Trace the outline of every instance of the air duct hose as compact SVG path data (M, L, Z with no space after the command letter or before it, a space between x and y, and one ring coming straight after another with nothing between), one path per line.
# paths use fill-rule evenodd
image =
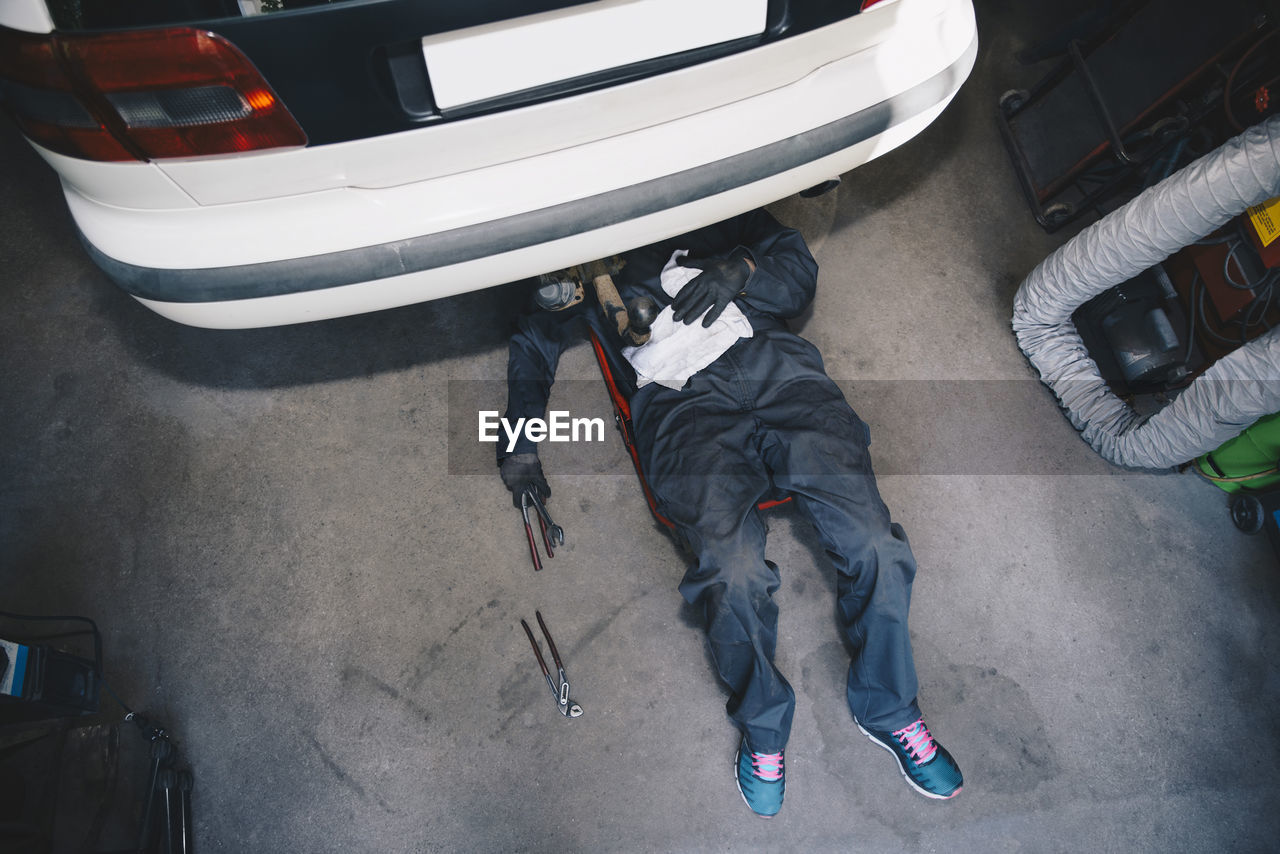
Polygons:
M1100 456L1119 466L1158 469L1179 465L1221 445L1261 417L1280 411L1280 326L1217 361L1166 407L1150 417L1141 416L1111 391L1085 347L1070 317L1075 309L1093 297L1132 278L1177 251L1219 229L1248 208L1280 194L1280 116L1272 116L1154 186L1081 232L1038 265L1022 283L1015 297L1012 325L1021 349L1060 402L1075 427Z

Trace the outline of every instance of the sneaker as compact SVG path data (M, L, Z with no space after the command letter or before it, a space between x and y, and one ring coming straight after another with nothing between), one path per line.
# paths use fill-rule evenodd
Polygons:
M738 788L748 807L758 815L766 819L771 818L781 810L785 788L784 764L784 752L765 754L750 751L744 735L739 746L735 762Z
M947 750L934 739L922 719L894 732L869 730L854 719L860 731L875 743L894 755L905 779L919 793L934 799L948 799L960 794L964 779L957 764Z

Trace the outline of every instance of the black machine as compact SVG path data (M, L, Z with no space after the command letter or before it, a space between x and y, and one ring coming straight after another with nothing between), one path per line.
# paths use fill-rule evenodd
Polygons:
M1244 216L1124 283L1093 298L1074 312L1073 321L1101 375L1118 395L1168 392L1186 385L1200 371L1280 323L1280 239L1264 247L1249 216Z
M1188 380L1194 368L1202 362L1198 347L1188 338L1186 320L1174 287L1161 266L1155 266L1133 279L1107 291L1088 301L1075 312L1073 320L1101 375L1116 392L1121 395L1162 392L1180 386Z

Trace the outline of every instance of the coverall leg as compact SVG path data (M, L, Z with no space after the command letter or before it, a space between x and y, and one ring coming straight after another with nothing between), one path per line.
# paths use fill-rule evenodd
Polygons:
M918 685L908 629L908 614L916 564L903 528L893 521L879 493L870 461L868 428L849 407L837 385L823 374L795 378L763 388L754 413L763 425L762 455L775 485L795 498L799 510L812 524L837 573L837 600L840 623L852 650L846 693L852 715L866 727L893 732L922 717L917 701Z
M838 605L844 630L853 650L847 689L851 711L866 727L898 729L919 717L907 619L915 563L901 527L892 523L877 490L869 461L867 431L823 370L820 356L813 346L790 333L764 332L738 343L679 392L643 389L633 400L637 446L660 511L675 524L697 559L679 586L687 601L703 606L712 651L718 671L732 693L727 709L756 752L775 752L786 745L794 709L794 692L773 663L778 611L771 598L779 585L777 569L764 560L764 527L755 506L777 486L795 496L799 509L814 525L838 572Z
M697 559L678 586L686 601L702 609L712 656L720 676L731 691L726 711L745 734L752 750L766 754L782 750L789 736L795 701L794 691L772 662L776 648L778 611L772 597L780 583L777 567L765 561L765 527L756 506L769 492L770 484L754 434L754 422L732 395L725 394L723 383L695 376L696 390L659 390L653 405L634 407L637 445L648 482L663 515L675 524L678 533Z

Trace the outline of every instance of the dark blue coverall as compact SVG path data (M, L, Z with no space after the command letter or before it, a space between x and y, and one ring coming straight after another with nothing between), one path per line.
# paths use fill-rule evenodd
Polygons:
M726 709L756 752L774 753L786 746L795 706L794 691L774 665L778 610L771 597L780 584L778 569L765 559L765 528L756 504L788 493L813 526L838 572L838 607L843 628L853 650L846 691L852 713L864 727L893 732L921 718L907 620L915 563L905 535L879 497L868 453L869 431L825 373L818 349L786 328L784 320L799 315L814 297L817 265L798 232L781 226L766 212L758 211L629 253L615 282L625 302L646 294L662 308L671 302L658 283L660 270L675 249L689 249L689 258L720 258L748 253L756 267L736 303L750 321L755 336L740 340L678 391L652 383L636 391L634 374L593 298L564 312L537 311L523 316L510 345L508 419L543 417L560 352L582 332L575 322L584 320L597 330L620 386L629 391L637 450L660 513L672 522L696 559L678 587L688 603L701 606L716 667L732 693ZM536 445L523 438L510 453L536 453Z

